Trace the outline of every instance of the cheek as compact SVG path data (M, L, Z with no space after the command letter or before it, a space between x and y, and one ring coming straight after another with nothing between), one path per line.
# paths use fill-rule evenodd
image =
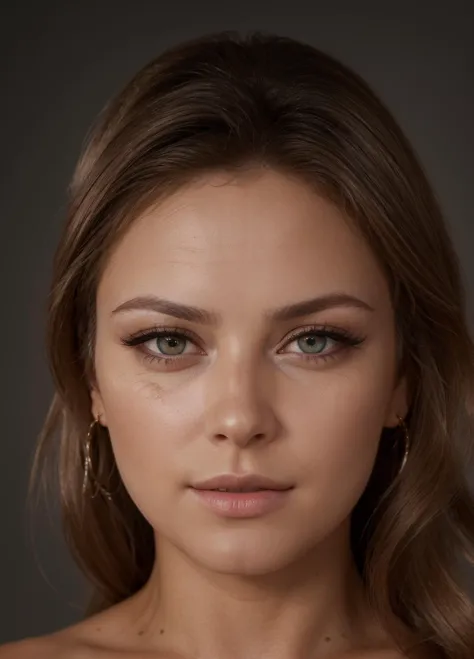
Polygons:
M119 369L115 370L109 369L103 371L108 375L99 379L100 389L115 458L122 479L131 497L146 518L151 522L151 518L168 499L173 498L186 483L186 465L188 437L196 437L199 430L199 420L202 416L202 406L189 388L175 388L172 393L163 394L156 377L138 369L134 372Z
M308 485L318 479L317 487L322 494L334 492L335 483L340 496L349 500L359 498L369 479L376 457L380 438L392 392L393 373L391 364L372 351L371 355L361 356L345 369L329 371L317 376L306 390L300 389L287 413L292 438L291 456L295 463L299 465L301 477Z

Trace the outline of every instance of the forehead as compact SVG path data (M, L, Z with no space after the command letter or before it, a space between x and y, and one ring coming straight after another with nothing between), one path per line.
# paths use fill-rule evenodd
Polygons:
M111 255L99 287L99 295L112 305L136 295L157 294L188 303L212 299L214 306L253 299L258 305L269 296L283 303L336 290L366 297L367 301L374 303L388 295L387 284L375 258L364 241L337 208L302 182L270 170L238 177L222 174L208 175L180 190L136 219Z

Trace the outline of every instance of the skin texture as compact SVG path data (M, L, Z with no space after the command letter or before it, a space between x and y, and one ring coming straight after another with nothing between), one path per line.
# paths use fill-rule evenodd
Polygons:
M235 177L213 173L184 188L137 219L111 256L99 285L97 298L96 387L92 393L92 412L109 430L118 468L133 500L155 530L158 557L149 584L133 598L57 636L107 650L103 656L113 656L121 649L138 656L300 659L319 657L399 657L392 643L370 613L349 549L349 516L369 480L383 426L395 426L408 410L406 380L396 381L396 341L394 317L387 282L369 248L335 207L298 181L269 169ZM251 519L223 519L204 507L187 485L223 473L259 473L295 486L280 509ZM269 320L265 313L282 306L336 292L343 292L365 301L373 310L351 306L332 308L289 320ZM204 325L144 309L113 311L134 298L153 295L218 314L215 324ZM320 329L326 324L349 332L362 341L357 347L345 346L328 337L291 338L291 332ZM122 340L155 327L191 333L171 346L157 338L131 348ZM167 365L146 359L146 354L173 357Z

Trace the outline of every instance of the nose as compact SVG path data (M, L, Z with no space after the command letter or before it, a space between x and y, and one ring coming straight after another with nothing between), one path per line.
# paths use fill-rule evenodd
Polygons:
M209 375L205 412L206 416L206 434L212 442L228 440L241 448L255 442L269 442L274 440L277 435L279 426L274 407L274 388L268 367L253 360L238 360L235 356L232 362L228 359L214 366L213 373Z

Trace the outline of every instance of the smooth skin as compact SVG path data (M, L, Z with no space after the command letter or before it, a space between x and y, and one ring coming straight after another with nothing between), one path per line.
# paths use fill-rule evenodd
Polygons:
M386 279L371 251L339 210L298 180L267 168L233 176L223 173L207 174L138 217L112 254L97 290L96 386L92 392L92 412L109 431L119 472L134 502L156 531L157 559L150 580L141 592L111 609L53 635L5 646L1 657L58 656L120 659L394 659L402 656L370 611L350 552L349 516L364 490L373 468L383 426L395 427L410 407L406 380L396 380L397 353L394 315ZM280 509L256 518L225 519L204 507L188 484L223 473L259 473L295 486ZM345 294L363 302L314 310L297 317L271 317L277 308L332 294ZM207 311L207 317L182 319L157 309L157 298ZM137 345L124 345L137 335L158 329L187 334L183 337L152 337ZM354 347L319 333L325 325L358 339Z

